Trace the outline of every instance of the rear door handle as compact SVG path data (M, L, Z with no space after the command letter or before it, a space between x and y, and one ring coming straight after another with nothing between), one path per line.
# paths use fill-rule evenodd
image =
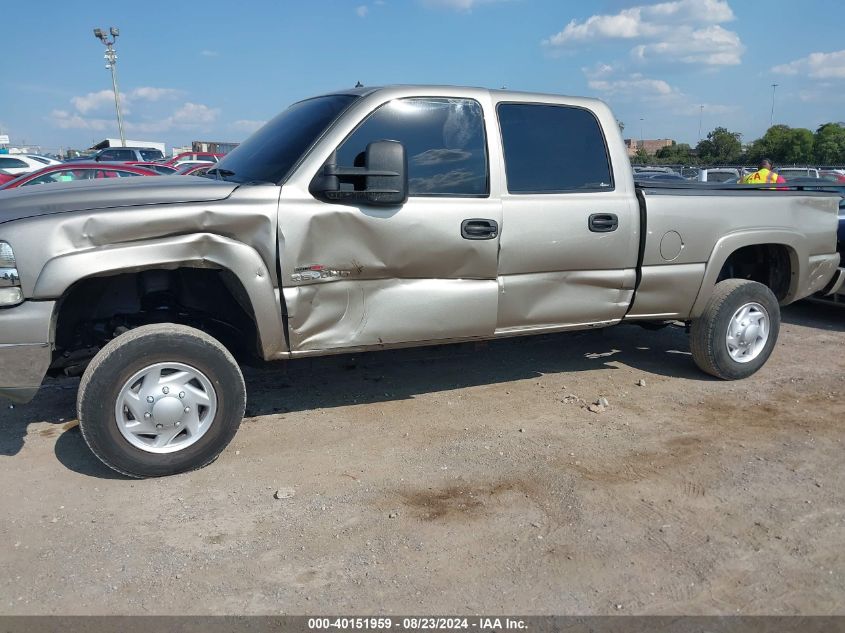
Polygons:
M498 236L498 224L495 220L474 218L462 221L461 226L461 234L462 238L470 240L482 240L493 239Z
M607 213L597 213L589 215L588 224L589 230L592 232L611 232L617 230L619 223L617 214Z

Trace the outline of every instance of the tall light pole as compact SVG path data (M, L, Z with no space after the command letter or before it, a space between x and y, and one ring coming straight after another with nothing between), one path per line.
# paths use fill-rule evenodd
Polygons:
M699 127L698 132L698 141L700 142L702 139L702 127L703 113L704 105L700 105Z
M775 102L775 91L779 84L776 83L771 84L772 88L772 100L770 120L770 127L773 127L773 122Z
M641 117L640 119L639 117L640 125L640 146L644 148L643 122L645 120Z
M116 76L116 66L117 56L114 47L116 39L119 35L119 29L111 26L108 33L112 36L110 41L107 35L99 28L94 28L94 35L98 39L106 46L106 51L104 58L106 61L106 69L110 69L111 73L116 110L120 137L122 146L126 146L122 115L121 111L118 86Z

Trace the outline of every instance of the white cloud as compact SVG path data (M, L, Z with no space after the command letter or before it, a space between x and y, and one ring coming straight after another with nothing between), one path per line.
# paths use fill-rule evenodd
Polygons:
M205 50L200 51L200 55L206 57L216 57L220 54L216 51L207 49L203 49Z
M718 66L739 64L744 48L738 35L719 25L734 19L734 15L726 0L675 0L658 4L635 6L610 15L594 15L582 21L572 20L560 31L542 42L546 46L553 49L565 49L587 43L611 40L640 41L631 51L635 58L644 61L659 57L691 64Z
M204 125L214 122L219 114L219 109L209 107L203 104L199 104L187 102L177 109L170 118L174 125Z
M123 114L131 114L130 108L133 102L140 101L156 102L162 100L176 98L182 94L180 90L169 88L147 87L140 87L127 92L120 92L121 107ZM114 108L114 96L112 90L103 90L96 92L92 92L85 95L72 97L70 101L77 113L84 115L95 112L99 112Z
M85 114L102 109L106 107L114 107L114 94L112 90L102 90L97 92L92 92L82 96L76 96L71 99L71 103L78 112ZM121 93L121 98L122 106L126 109L126 95Z
M232 123L232 127L238 130L248 132L252 132L258 129L267 122L264 120L249 120L243 119L241 120L237 120Z
M662 79L644 76L640 73L629 73L605 63L600 63L593 67L582 69L587 79L588 87L604 98L611 98L615 101L631 101L646 102L666 106L677 105L683 103L686 97L683 93Z
M422 0L422 4L428 8L433 8L448 9L463 12L469 12L473 9L483 4L490 4L496 2L502 2L508 0Z
M715 66L740 64L744 47L736 33L716 25L696 30L682 28L661 41L636 46L632 51L632 55L639 60L647 60L658 57L671 58L685 63Z
M156 101L168 99L175 99L182 95L183 91L177 89L152 87L140 87L128 92L128 100L136 100Z
M72 113L65 110L56 109L51 112L49 119L58 127L62 129L85 129L99 131L107 129L111 126L116 126L116 121L96 118L86 118L77 113Z
M793 75L802 74L815 79L845 79L845 50L827 53L817 52L789 63L775 66L771 69L771 73L783 75Z
M358 16L362 18L366 16L369 12L369 8L365 5L361 5L357 7L356 7L355 11Z
M621 93L629 94L633 93L642 98L646 99L650 97L665 97L679 93L664 80L647 78L635 73L624 79L604 79L588 80L588 86L592 89L608 95L615 95Z
M131 132L158 133L175 129L188 130L206 127L217 120L220 110L201 104L186 102L168 116L158 119L135 121L127 119L124 123L126 130ZM115 118L86 117L82 112L71 112L64 110L53 110L48 118L53 124L62 129L83 129L99 131L116 128Z

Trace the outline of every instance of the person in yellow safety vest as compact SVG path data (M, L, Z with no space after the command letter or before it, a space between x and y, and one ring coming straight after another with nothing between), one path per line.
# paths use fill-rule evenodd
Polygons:
M784 178L772 170L772 163L768 158L763 158L758 165L758 170L746 176L739 181L740 184L757 184L782 183L786 182Z

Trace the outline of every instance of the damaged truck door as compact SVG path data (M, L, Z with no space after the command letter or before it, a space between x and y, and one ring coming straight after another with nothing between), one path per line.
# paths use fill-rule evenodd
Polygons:
M495 333L497 313L497 257L501 219L501 202L490 194L488 155L482 105L474 99L414 97L389 101L360 116L347 116L321 143L282 191L279 220L281 271L288 320L291 352L305 354L328 350L344 351L374 345L487 337ZM408 195L405 201L394 205L383 197L391 195L391 173L396 173L386 141L404 147Z

